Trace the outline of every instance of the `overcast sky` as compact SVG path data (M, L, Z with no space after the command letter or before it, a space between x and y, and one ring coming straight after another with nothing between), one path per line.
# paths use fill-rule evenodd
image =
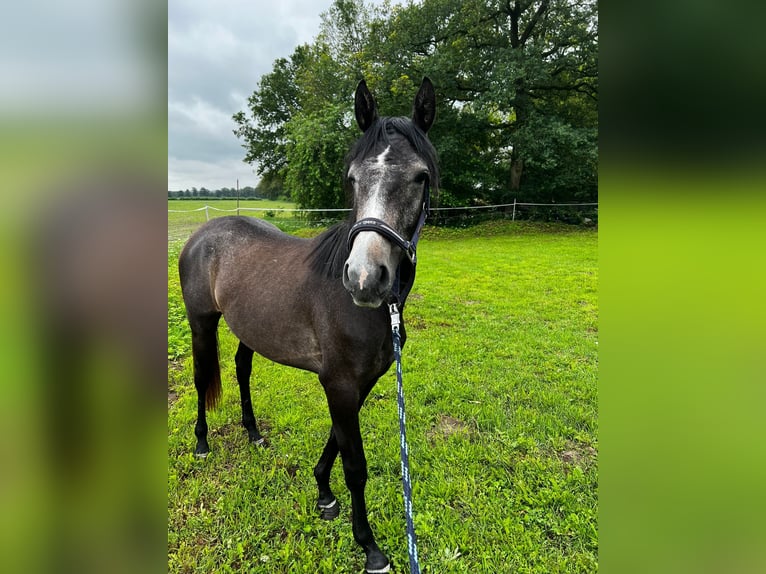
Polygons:
M258 179L253 166L243 163L244 150L232 131L235 126L231 116L238 111L246 109L247 97L254 91L261 76L270 72L275 59L290 56L297 45L310 42L319 34L320 14L330 7L332 0L168 0L168 190L175 190L205 187L211 189L235 186L238 177L240 187L257 184Z

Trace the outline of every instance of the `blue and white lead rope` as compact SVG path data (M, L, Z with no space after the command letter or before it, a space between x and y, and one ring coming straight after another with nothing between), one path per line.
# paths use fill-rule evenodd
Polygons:
M403 488L406 524L408 552L411 574L420 574L420 567L418 559L416 534L414 524L411 481L409 467L409 456L406 438L406 420L402 378L401 347L399 327L400 327L400 316L397 304L390 304L389 308L391 319L394 354L396 362L397 388L400 435L401 467L403 482Z

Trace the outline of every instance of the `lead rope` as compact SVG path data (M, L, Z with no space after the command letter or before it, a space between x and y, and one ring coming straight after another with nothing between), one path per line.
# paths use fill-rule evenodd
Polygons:
M418 559L416 534L414 524L412 497L412 490L409 467L408 445L406 439L406 427L405 404L403 390L401 357L400 326L400 315L397 303L389 304L391 319L393 345L396 364L397 386L400 435L401 468L403 483L403 490L406 522L408 554L411 574L420 574L420 567Z

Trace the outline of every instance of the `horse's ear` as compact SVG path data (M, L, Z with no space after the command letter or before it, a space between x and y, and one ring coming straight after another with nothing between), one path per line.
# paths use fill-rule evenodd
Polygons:
M365 133L378 117L377 106L374 98L367 87L365 80L361 80L356 88L355 99L355 114L357 123L362 131Z
M425 134L430 129L435 119L436 105L436 100L434 88L432 83L428 77L424 77L419 90L415 97L413 108L413 115L412 120Z

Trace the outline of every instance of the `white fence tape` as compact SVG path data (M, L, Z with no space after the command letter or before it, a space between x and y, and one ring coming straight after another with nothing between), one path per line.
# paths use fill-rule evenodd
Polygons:
M295 212L301 213L318 212L350 212L351 209L336 208L318 209L276 208L265 207L261 208L251 207L244 207L228 209L217 208L217 207L206 205L197 209L183 210L175 210L169 209L168 213L187 213L203 211L210 209L221 212L252 211ZM598 206L598 203L531 203L516 202L508 204L502 204L479 206L449 207L432 207L430 211L446 211L467 210L492 209L508 207L529 206L557 207L578 206Z

